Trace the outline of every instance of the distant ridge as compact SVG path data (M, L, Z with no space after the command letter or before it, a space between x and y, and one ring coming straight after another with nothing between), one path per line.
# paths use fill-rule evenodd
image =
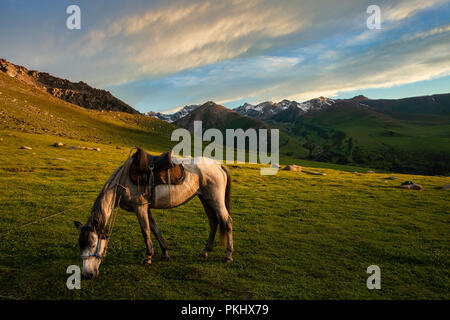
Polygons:
M236 112L225 107L217 104L211 101L208 101L189 113L185 116L175 121L174 124L186 129L193 131L194 121L202 121L203 130L211 128L216 128L220 130L224 130L228 128L240 128L244 129L253 128L267 128L270 126L259 120L244 116L242 116Z
M450 94L436 94L434 95L413 97L398 99L371 99L362 95L358 95L352 98L346 99L331 99L323 96L306 101L301 103L285 99L279 102L266 101L255 105L249 103L245 103L237 108L227 110L233 111L243 116L264 121L268 121L295 122L297 118L306 115L327 110L330 108L340 107L346 105L358 106L362 108L370 108L375 111L383 113L397 113L437 115L446 115L450 114ZM172 123L188 115L201 106L199 105L187 105L180 110L172 114L166 114L150 111L144 114Z
M81 81L77 83L72 82L68 80L56 77L47 73L34 70L29 70L22 66L14 64L4 59L0 59L0 71L11 77L18 79L43 91L47 92L55 97L87 109L118 111L134 114L139 114L139 112L127 104L115 97L108 91L94 88Z
M363 103L381 112L393 113L421 114L450 115L450 94L437 94L425 96L412 97L399 99L378 99L374 100L366 99Z

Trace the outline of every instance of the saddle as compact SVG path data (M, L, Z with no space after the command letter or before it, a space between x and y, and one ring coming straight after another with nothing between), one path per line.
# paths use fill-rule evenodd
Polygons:
M174 164L172 160L173 151L169 151L157 156L152 156L139 147L136 152L132 157L132 163L129 172L130 179L136 185L144 187L144 192L150 199L154 199L154 187L157 185L179 185L184 181L185 173L183 164Z

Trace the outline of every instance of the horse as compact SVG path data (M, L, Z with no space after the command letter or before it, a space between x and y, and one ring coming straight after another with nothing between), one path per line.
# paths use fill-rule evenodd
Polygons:
M110 219L109 230L116 219L111 219L112 213L119 207L127 211L135 213L140 225L146 247L146 255L142 262L145 266L151 264L154 251L151 238L150 231L154 234L162 251L161 260L166 262L170 259L167 245L151 212L151 207L158 209L167 209L176 207L186 203L196 196L200 199L208 219L210 228L206 244L199 256L206 259L212 249L218 225L220 232L220 242L226 249L226 256L223 260L227 263L232 261L233 248L232 227L232 220L230 212L231 175L227 167L212 159L203 157L193 158L174 158L174 162L183 163L185 173L185 177L182 183L177 185L156 185L150 202L142 192L142 188L131 181L129 172L133 159L129 157L121 166L117 168L104 185L96 199L92 208L91 213L85 225L74 220L75 227L79 230L79 243L83 262L82 279L92 279L98 277L100 265L105 257L110 234L105 233L105 229Z

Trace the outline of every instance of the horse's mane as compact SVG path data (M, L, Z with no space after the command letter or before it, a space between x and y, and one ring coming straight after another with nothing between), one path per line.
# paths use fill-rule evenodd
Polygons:
M91 214L86 225L92 227L96 228L100 231L105 227L106 223L106 218L107 210L114 207L114 204L109 203L104 201L106 195L112 192L113 194L113 199L115 199L115 194L117 191L116 187L121 177L123 172L130 166L131 162L128 160L115 170L115 171L109 178L103 187L96 199L91 210ZM105 209L105 204L107 206Z

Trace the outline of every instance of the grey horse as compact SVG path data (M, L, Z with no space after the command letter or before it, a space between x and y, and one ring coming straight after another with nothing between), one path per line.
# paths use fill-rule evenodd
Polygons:
M162 251L162 260L169 260L168 247L160 232L156 222L151 212L149 203L138 186L131 181L128 173L133 159L128 159L113 173L104 186L94 203L90 217L85 225L77 221L74 222L76 227L80 230L79 243L82 254L83 262L82 278L89 279L97 277L99 273L99 267L104 258L109 240L109 236L105 234L105 229L114 209L118 206L123 209L135 213L139 221L146 246L146 255L143 261L144 264L150 264L154 253L150 232L154 234ZM209 236L205 247L199 256L207 258L208 252L212 250L217 227L219 226L221 243L226 247L226 253L225 262L231 262L233 250L232 225L232 219L230 215L230 202L231 180L230 173L227 167L211 159L203 158L187 158L183 159L175 158L174 161L183 162L186 176L182 184L176 185L159 185L155 187L154 197L152 206L157 209L173 208L183 204L198 196L202 203L209 221L210 229Z

